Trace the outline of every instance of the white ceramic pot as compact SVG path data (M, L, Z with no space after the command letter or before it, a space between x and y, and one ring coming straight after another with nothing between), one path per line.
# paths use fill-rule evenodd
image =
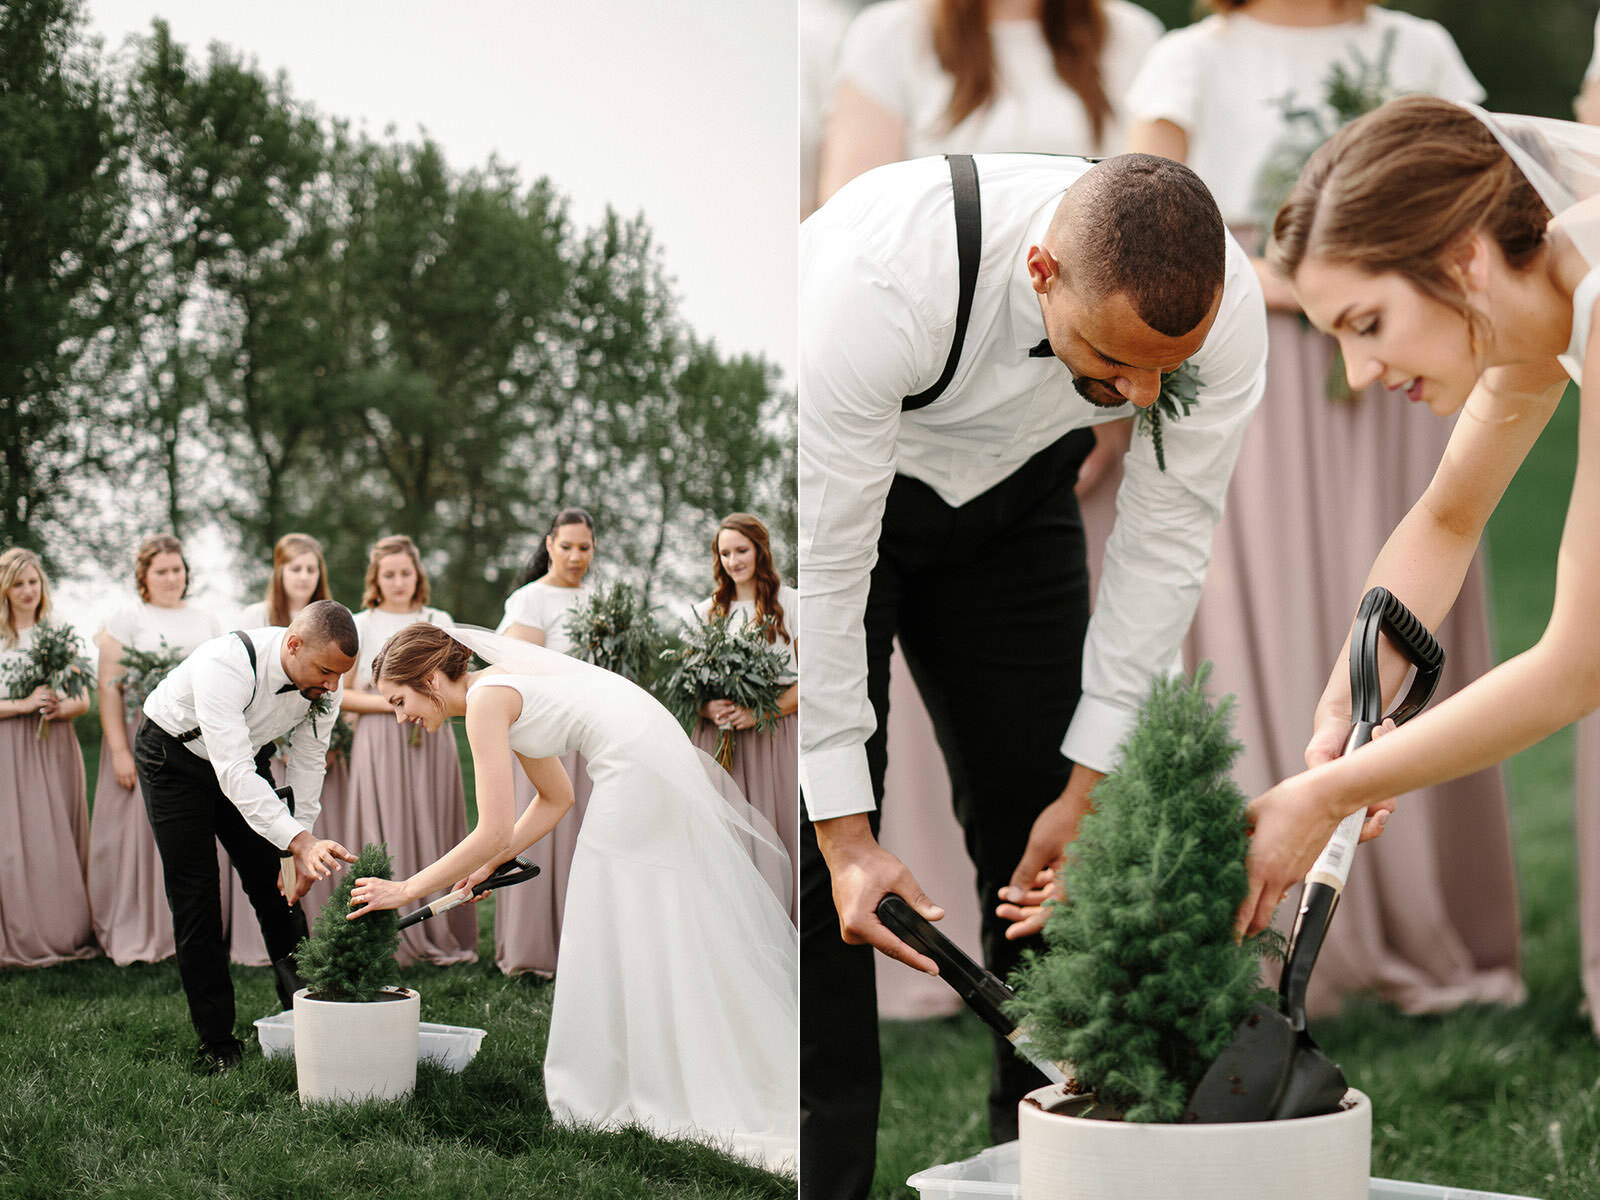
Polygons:
M1070 1114L1084 1103L1071 1097L1063 1084L1032 1091L1019 1107L1022 1200L1347 1200L1368 1200L1370 1167L1371 1103L1360 1090L1348 1090L1343 1111L1328 1115L1279 1121L1208 1124L1153 1124L1093 1119Z
M294 995L294 1050L301 1104L337 1101L406 1099L414 1089L419 1046L420 994L412 989L384 989L389 998L363 1003L325 1001L310 998L305 988Z

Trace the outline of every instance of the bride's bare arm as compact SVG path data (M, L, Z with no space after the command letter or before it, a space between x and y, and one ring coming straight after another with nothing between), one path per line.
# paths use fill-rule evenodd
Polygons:
M575 797L572 784L560 759L555 757L531 759L518 754L518 758L536 793L523 814L517 821L511 836L509 857L530 847L549 833L573 806Z
M351 912L352 918L372 909L393 908L417 902L467 877L482 865L510 857L510 843L514 827L514 807L509 727L521 711L521 695L514 689L496 686L476 688L467 700L466 727L473 758L478 817L477 825L463 840L428 867L391 886L370 885L363 888L368 901Z
M1558 403L1568 378L1558 364L1495 368L1487 372L1464 406L1434 477L1426 491L1394 531L1379 554L1361 591L1384 585L1431 629L1435 629L1452 608L1488 520ZM1307 766L1319 765L1341 752L1348 731L1351 711L1347 639L1335 656L1329 680L1313 714L1313 734L1306 750ZM1382 675L1390 697L1404 679L1406 665L1398 652L1386 647ZM1361 596L1347 598L1352 615Z
M1353 755L1327 762L1282 782L1250 804L1253 825L1250 893L1240 913L1241 925L1252 930L1264 927L1279 894L1304 874L1340 818L1376 801L1452 779L1501 761L1600 706L1600 636L1592 617L1600 603L1600 500L1600 403L1600 345L1588 350L1583 385L1588 400L1580 411L1577 472L1557 560L1555 601L1547 628L1536 646L1498 666L1433 709ZM1532 439L1525 427L1509 422L1501 432L1510 444ZM1425 608L1417 614L1433 624L1439 610ZM1424 607L1433 593L1422 590Z

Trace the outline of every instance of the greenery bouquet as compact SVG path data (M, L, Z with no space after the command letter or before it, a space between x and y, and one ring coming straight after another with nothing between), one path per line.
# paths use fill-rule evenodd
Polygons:
M59 696L75 698L86 694L95 684L95 674L89 661L83 654L82 641L69 625L41 622L34 627L34 638L24 656L10 661L4 677L10 699L22 699L41 686L48 687ZM42 739L46 734L49 718L42 715L36 736Z
M660 658L672 666L660 688L662 698L688 730L692 730L701 706L712 699L726 699L754 714L758 731L769 731L780 717L779 698L785 687L779 682L787 668L787 659L767 637L767 623L754 621L733 626L733 613L724 613L693 624L684 633L681 646L663 651ZM734 759L734 729L722 728L719 735L715 756L720 765L730 767Z
M358 877L393 878L392 859L383 843L367 843L340 877L328 902L320 909L312 936L301 941L294 956L311 998L329 1001L366 1002L374 1000L382 989L393 982L396 971L394 957L399 941L398 916L393 910L371 912L354 921L348 920L351 891Z
M1261 952L1281 949L1281 935L1270 933L1236 943L1233 921L1247 889L1245 797L1227 775L1241 746L1231 736L1231 696L1213 709L1202 691L1207 665L1193 678L1156 681L1122 752L1121 764L1094 789L1095 809L1084 817L1060 876L1066 899L1051 905L1043 934L1047 950L1028 954L1011 981L1017 995L1010 1014L1026 1025L1046 1057L1074 1062L1081 1089L1131 1121L1177 1121L1197 1083L1230 1040L1253 1000L1269 998L1258 982Z
M572 640L572 656L614 672L648 689L659 664L664 639L656 621L643 599L627 582L619 580L608 586L602 584L574 605L566 619L566 628Z
M121 656L123 673L117 681L122 685L126 712L138 713L142 708L143 703L170 671L182 662L185 656L169 646L163 637L155 651L141 651L132 647L124 647Z

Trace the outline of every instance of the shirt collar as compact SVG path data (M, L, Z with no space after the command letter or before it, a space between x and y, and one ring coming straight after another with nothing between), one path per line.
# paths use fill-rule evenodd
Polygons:
M258 656L265 658L265 666L262 680L263 690L270 696L275 696L283 685L292 682L283 667L281 661L282 642L287 632L287 628L279 628L271 632L264 643L258 641L256 645Z

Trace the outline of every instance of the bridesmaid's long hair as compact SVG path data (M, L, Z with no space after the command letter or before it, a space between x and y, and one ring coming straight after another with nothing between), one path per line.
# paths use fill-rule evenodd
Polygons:
M162 553L175 553L180 557L185 571L185 584L181 599L187 596L192 579L192 573L180 540L172 535L155 535L146 539L140 546L136 557L135 576L137 591L142 601L149 602L148 574L154 559Z
M378 540L371 548L364 583L362 602L364 608L375 609L382 603L383 597L378 582L379 564L383 558L402 553L409 555L417 575L417 583L411 602L418 610L426 604L430 596L430 586L420 558L420 554L413 540L407 535L392 535Z
M375 687L383 682L410 687L443 707L439 695L426 683L437 670L451 681L459 680L467 669L472 652L439 627L423 622L418 622L404 627L387 640L373 661L372 672Z
M305 533L291 532L280 537L274 546L272 574L267 587L265 597L267 623L272 626L289 626L291 619L289 601L282 582L284 569L291 560L309 551L316 555L318 567L318 581L308 603L331 598L327 582L327 568L322 548L317 539Z
M514 585L513 590L541 578L549 572L550 556L546 543L549 538L553 537L558 529L567 525L582 524L588 527L592 538L596 532L594 518L584 509L571 506L560 511L552 522L545 536L541 538L529 563Z
M1057 76L1079 96L1088 115L1095 144L1098 148L1113 108L1102 78L1100 58L1109 35L1109 25L1100 0L1043 0L1039 21L1042 36L1052 52ZM998 86L986 0L936 0L932 21L933 46L943 68L953 79L952 95L944 117L951 129L992 100Z
M715 587L710 612L713 617L726 614L736 597L736 585L722 566L718 544L722 531L732 530L747 538L757 550L754 577L756 619L766 622L767 640L773 644L780 635L788 642L793 639L786 627L784 612L778 600L778 591L781 583L772 558L769 533L758 517L747 513L734 513L727 516L719 523L711 543Z
M14 547L0 553L0 646L11 648L16 646L19 636L10 604L9 591L24 568L31 566L37 571L41 584L39 604L35 614L35 624L42 623L50 615L51 603L49 580L38 555L24 548Z

